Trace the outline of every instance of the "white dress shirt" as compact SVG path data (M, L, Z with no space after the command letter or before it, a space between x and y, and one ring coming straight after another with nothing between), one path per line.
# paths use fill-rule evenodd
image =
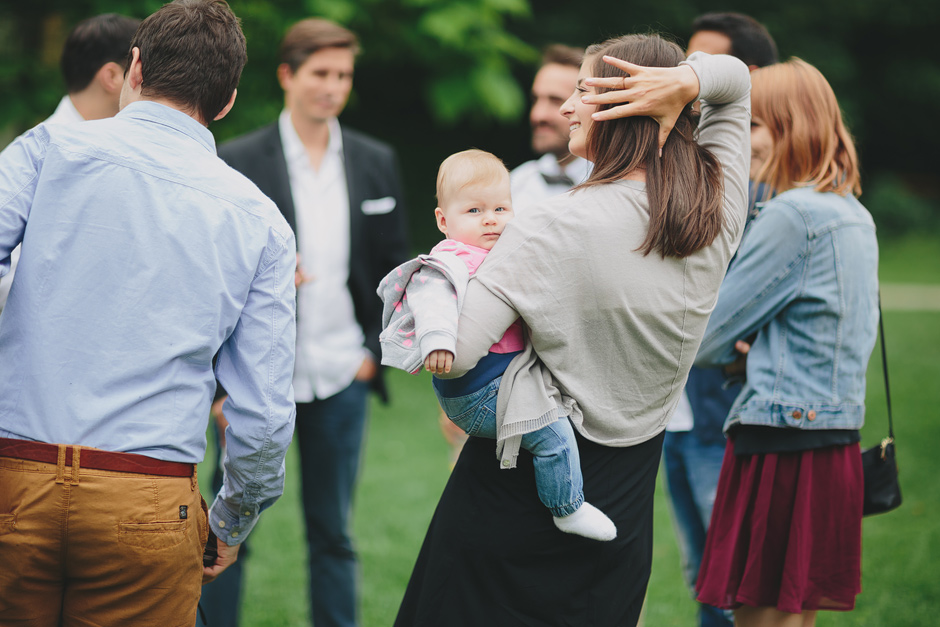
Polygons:
M678 402L676 409L666 426L666 431L673 432L687 432L692 430L694 423L694 419L692 409L686 391L683 390Z
M50 124L66 124L86 121L75 107L71 100L70 96L64 95L53 114L43 122Z
M296 234L301 266L310 280L298 288L298 313L296 358L293 382L296 402L307 402L332 396L346 388L353 380L367 353L364 334L356 319L352 297L348 289L350 245L349 199L346 181L340 125L335 118L329 121L330 139L319 169L314 169L307 152L291 122L289 111L284 110L279 117L279 128L288 169L296 219Z
M529 206L551 197L561 194L587 179L591 171L591 163L577 156L562 168L553 154L547 153L537 160L526 162L513 169L510 176L513 207L515 213L525 210ZM567 181L557 180L567 177Z

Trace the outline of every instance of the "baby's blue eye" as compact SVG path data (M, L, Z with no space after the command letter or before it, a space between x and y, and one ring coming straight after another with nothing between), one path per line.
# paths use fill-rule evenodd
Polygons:
M479 209L477 208L472 208L467 211L470 213L478 213L479 211Z

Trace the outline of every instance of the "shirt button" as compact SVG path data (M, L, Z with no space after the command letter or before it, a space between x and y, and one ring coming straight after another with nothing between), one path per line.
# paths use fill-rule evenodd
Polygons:
M235 531L234 531L229 535L234 538L239 536L239 532Z
M502 463L503 467L509 467L511 463L509 460L504 460Z
M802 418L802 412L799 410L794 410L791 415L794 419L798 420Z
M246 516L251 516L251 512L249 511L245 511L244 514Z
M225 522L224 520L220 520L218 524L218 525L220 528L224 528L225 526Z
M815 410L810 410L807 414L807 418L811 421L815 420L816 416L816 414Z

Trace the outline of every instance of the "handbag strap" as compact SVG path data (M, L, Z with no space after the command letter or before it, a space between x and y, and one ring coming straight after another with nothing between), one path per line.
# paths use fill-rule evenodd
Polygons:
M886 356L885 339L883 316L879 291L878 299L879 313L879 331L883 369L886 393L887 411L889 426L889 441L882 442L882 449L889 443L894 441L893 424L889 381L887 360Z

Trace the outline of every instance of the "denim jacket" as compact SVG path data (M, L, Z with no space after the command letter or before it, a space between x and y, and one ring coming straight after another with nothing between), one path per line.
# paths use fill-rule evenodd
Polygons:
M735 360L734 342L756 335L746 365L747 380L724 425L724 431L737 424L814 429L859 429L864 423L865 373L876 338L878 318L878 250L874 224L869 212L854 198L800 188L782 193L766 203L752 224L723 282L696 359L698 366L719 366Z

